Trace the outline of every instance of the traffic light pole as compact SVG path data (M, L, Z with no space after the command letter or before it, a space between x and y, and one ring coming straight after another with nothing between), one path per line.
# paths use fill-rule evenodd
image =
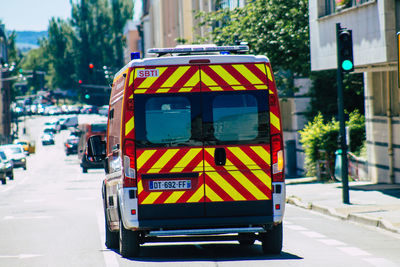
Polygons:
M340 50L339 52L340 46L339 35L341 31L340 23L337 23L336 26L337 50L337 76L338 110L340 130L339 134L340 142L340 146L342 151L341 162L342 194L343 204L350 204L349 196L348 175L348 169L347 150L346 137L345 126L344 111L343 88L343 74L341 66Z

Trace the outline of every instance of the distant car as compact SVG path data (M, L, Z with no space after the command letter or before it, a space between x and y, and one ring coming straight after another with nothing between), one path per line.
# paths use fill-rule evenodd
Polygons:
M3 162L0 158L0 179L2 184L6 184L6 167L4 161Z
M22 145L23 148L25 153L28 155L32 153L35 153L35 146L34 142L32 142L28 140L19 139L14 141L14 144L18 144Z
M65 152L67 156L73 154L77 154L78 152L79 137L78 137L74 135L70 135L64 144L65 146Z
M9 158L7 156L4 152L0 150L0 159L5 163L6 171L6 176L11 180L15 179L14 178L13 165Z
M21 145L17 144L9 144L5 145L2 145L0 148L6 155L10 160L13 165L14 168L22 168L26 171L26 156Z
M54 145L55 143L54 135L53 134L48 132L44 132L41 136L41 139L42 145Z
M98 110L98 113L99 115L108 116L109 106L107 105L103 105L105 106L101 106Z

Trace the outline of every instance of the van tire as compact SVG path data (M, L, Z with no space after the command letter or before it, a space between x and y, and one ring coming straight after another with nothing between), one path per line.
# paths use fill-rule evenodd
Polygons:
M14 174L13 171L9 177L10 180L14 180Z
M82 172L84 173L88 173L88 169L86 168L82 168Z
M2 184L6 184L6 178L2 178L1 181Z
M139 232L137 231L126 230L120 217L119 226L119 248L121 256L127 258L131 257L135 257L139 255L140 249L139 236Z
M105 246L109 249L117 249L119 246L119 237L118 232L113 232L109 229L108 225L107 218L105 218Z
M265 255L266 254L270 254L275 255L280 254L282 250L283 236L283 230L282 223L272 227L272 229L266 233L260 233L260 240L262 243L262 249Z

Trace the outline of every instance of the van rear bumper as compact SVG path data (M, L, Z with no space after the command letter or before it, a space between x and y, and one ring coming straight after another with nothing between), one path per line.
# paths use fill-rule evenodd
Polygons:
M250 225L262 227L269 226L273 226L273 216L246 216L244 217L230 217L192 218L175 219L157 220L139 220L139 229L143 230L158 229L160 228L165 229L184 229L207 228L223 228L230 227L228 228L236 227L240 228L243 227L247 227Z

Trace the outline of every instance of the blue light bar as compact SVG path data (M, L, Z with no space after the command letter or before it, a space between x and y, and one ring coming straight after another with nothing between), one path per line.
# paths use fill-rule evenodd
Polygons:
M140 52L132 52L131 55L131 60L138 59L140 59Z
M187 47L165 48L154 48L148 49L148 53L160 54L185 53L196 53L217 52L245 52L249 50L249 47L246 45L238 45L236 46L199 46Z

